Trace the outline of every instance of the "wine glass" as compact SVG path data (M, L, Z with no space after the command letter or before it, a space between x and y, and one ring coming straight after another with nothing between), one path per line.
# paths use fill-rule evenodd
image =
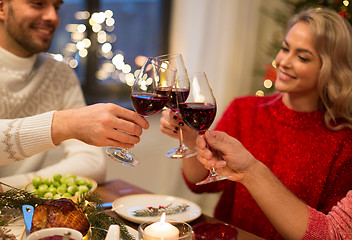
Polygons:
M176 77L174 86L173 86L169 101L167 102L166 107L177 113L176 91L178 91L180 97L179 102L182 102L186 100L189 94L190 84L186 68L185 67L183 59L181 54L167 54L156 57L160 61L169 63L177 69ZM179 142L179 146L172 149L167 152L166 155L168 158L177 159L192 157L198 153L194 149L190 149L184 145L183 140L182 128L180 128L178 132Z
M203 72L197 72L190 80L191 85L190 88L190 92L188 98L183 102L177 102L178 111L183 121L191 128L197 131L199 135L203 135L209 128L213 122L215 118L216 112L216 101L213 94L205 73ZM215 170L215 168L211 168L208 177L204 180L200 182L196 183L196 185L200 185L229 178L230 176L223 176L218 174ZM182 93L177 92L177 95L182 94ZM179 97L176 98L178 101Z
M147 58L144 64L137 74L136 79L131 89L131 98L132 104L136 112L140 115L146 117L156 113L162 110L168 101L171 93L172 87L174 84L176 73L176 68L169 64L153 58ZM106 148L106 153L113 159L127 166L136 166L140 163L133 155L131 152L126 149L113 147Z

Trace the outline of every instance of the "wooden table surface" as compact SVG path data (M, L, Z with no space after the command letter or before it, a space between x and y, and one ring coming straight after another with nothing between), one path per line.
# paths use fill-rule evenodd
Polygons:
M133 194L152 193L141 188L120 179L115 179L117 180L108 181L102 185L99 185L96 191L101 197L104 202L112 202L117 198ZM207 215L201 213L201 216L195 220L188 223L193 226L199 223L208 222L221 222L221 221ZM242 230L237 227L238 233L238 240L256 240L263 239L254 235ZM135 229L138 229L138 224L131 222L120 217L115 213L116 217L117 217L127 225Z

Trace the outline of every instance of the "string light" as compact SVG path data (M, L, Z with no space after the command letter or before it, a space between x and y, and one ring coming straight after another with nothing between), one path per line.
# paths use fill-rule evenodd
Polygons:
M77 68L79 64L79 58L85 58L88 56L89 50L92 45L92 41L97 41L101 46L98 50L98 54L102 59L103 63L99 67L96 73L96 78L102 81L112 78L117 81L132 86L135 79L135 75L131 73L132 67L124 62L124 57L120 50L115 55L113 52L113 48L112 43L116 42L116 36L110 32L114 31L115 20L113 17L114 13L110 9L103 12L96 12L91 14L87 11L79 11L74 14L75 19L87 21L89 23L87 27L85 24L67 24L64 29L71 34L71 43L67 43L62 51L62 54L55 57L65 62L72 68ZM96 39L88 39L88 26L96 35Z

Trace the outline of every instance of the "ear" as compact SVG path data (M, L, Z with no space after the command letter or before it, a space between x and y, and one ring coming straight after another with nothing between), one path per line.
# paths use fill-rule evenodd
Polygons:
M2 20L4 20L5 12L5 7L7 0L0 0L0 20L4 21Z
M0 20L3 20L4 18L4 1L6 0L0 0Z

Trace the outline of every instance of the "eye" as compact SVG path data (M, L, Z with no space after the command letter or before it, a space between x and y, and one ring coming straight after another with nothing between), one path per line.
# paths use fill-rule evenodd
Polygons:
M290 50L286 47L282 46L281 49L282 51L287 52Z
M303 62L307 62L310 60L307 58L305 58L301 56L298 56L301 61Z

